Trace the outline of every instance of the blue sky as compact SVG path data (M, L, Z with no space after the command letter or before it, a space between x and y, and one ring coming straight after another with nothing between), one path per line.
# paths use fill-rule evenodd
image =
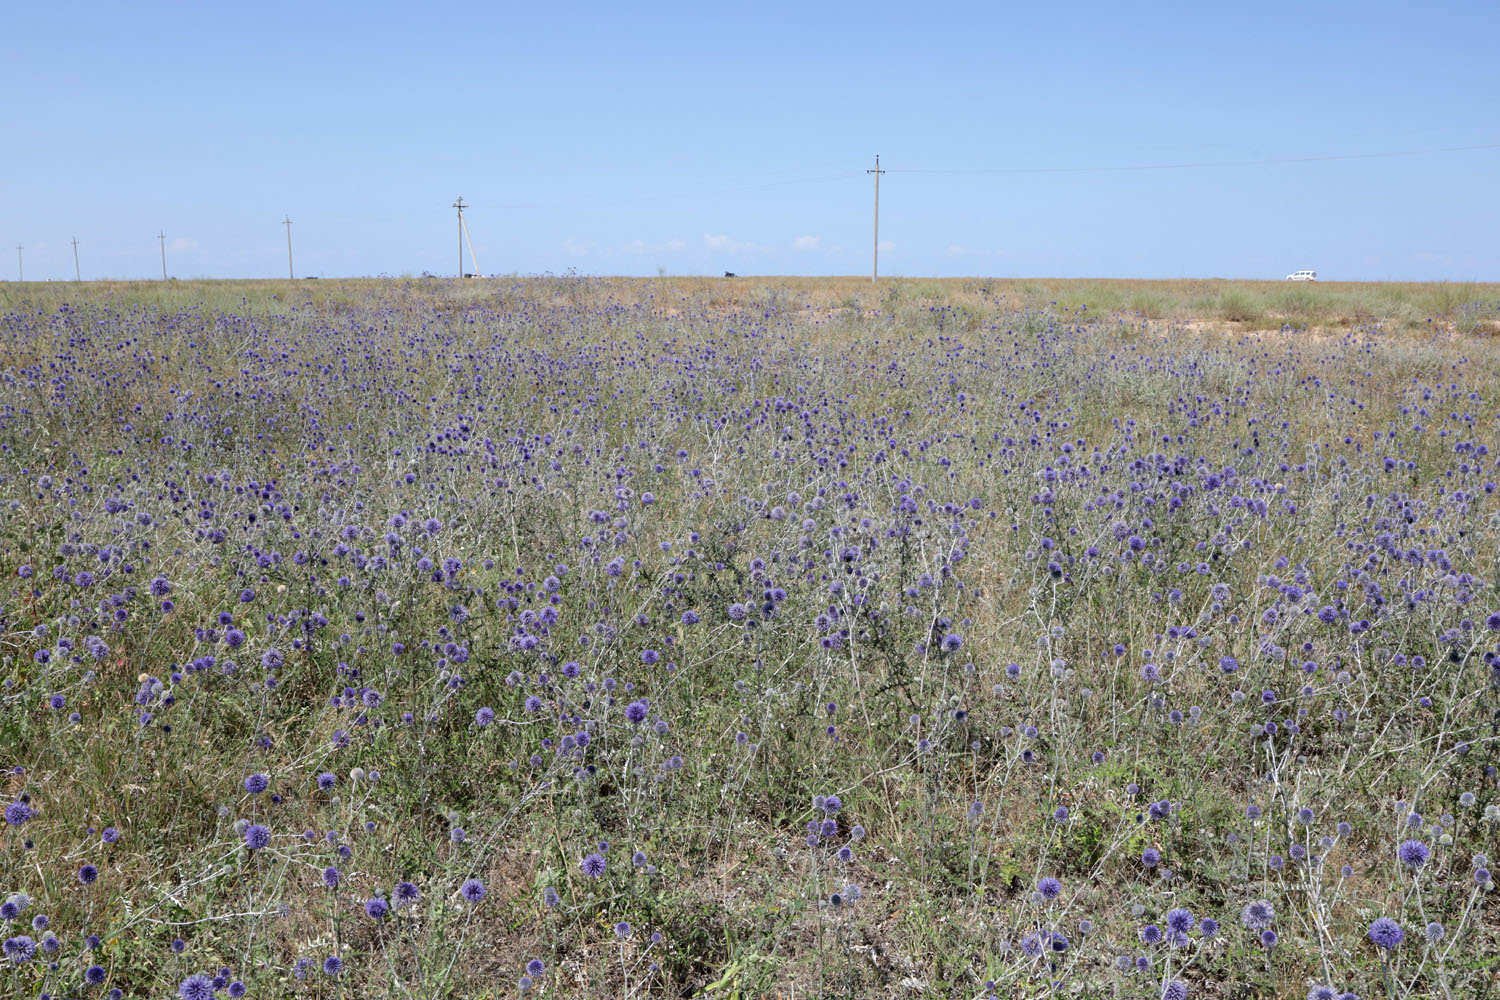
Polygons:
M938 275L1275 278L1304 267L1331 279L1500 280L1500 148L1417 152L1500 143L1500 4L1082 4L740 3L380 4L12 4L7 12L8 53L0 63L8 151L0 159L0 233L12 262L0 274L13 280L19 242L28 280L72 278L75 235L85 277L159 277L158 230L165 231L169 273L183 278L286 275L284 213L290 214L298 275L453 273L457 262L453 199L460 194L484 273L860 274L870 269L872 157L881 154L881 274ZM1286 159L1389 151L1412 155L1290 163Z

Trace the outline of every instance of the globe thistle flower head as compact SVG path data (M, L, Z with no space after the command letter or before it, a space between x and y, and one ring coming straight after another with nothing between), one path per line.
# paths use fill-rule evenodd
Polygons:
M366 901L365 906L365 910L368 916L377 921L385 918L389 912L390 907L388 902L383 897L375 896Z
M545 969L545 965L542 960L534 958L527 962L526 967L526 974L534 979L543 975Z
M181 1000L211 1000L215 991L210 977L200 973L194 973L181 982L178 990Z
M591 853L582 859L580 866L583 873L590 878L597 879L603 875L607 867L606 861L600 853Z
M1430 849L1421 841L1413 839L1402 842L1398 848L1398 856L1402 864L1414 871L1419 870L1426 864L1430 857Z
M1252 930L1262 930L1268 928L1275 918L1275 909L1268 900L1259 900L1246 905L1241 912L1241 921L1246 928Z
M1177 934L1186 934L1191 931L1196 922L1193 914L1185 908L1176 908L1167 913L1166 922L1168 929Z
M1162 996L1162 1000L1187 1000L1188 994L1188 988L1181 980L1173 980L1164 985Z
M468 903L477 903L483 900L488 893L482 881L477 878L471 878L464 881L460 889L460 894Z
M108 975L106 971L102 966L94 965L88 968L84 974L85 982L91 985L99 985L103 983Z
M1039 880L1037 887L1038 893L1043 899L1048 901L1056 899L1061 894L1062 888L1061 882L1056 877L1048 876Z
M87 885L91 884L97 880L99 873L98 869L95 865L86 863L78 870L78 879L81 884Z
M263 792L268 788L269 782L268 778L265 774L257 773L252 773L244 779L244 786L247 792L251 794L259 794Z
M1394 949L1404 938L1404 932L1400 925L1391 918L1382 916L1378 918L1369 925L1368 932L1368 937L1378 948L1388 951Z
M420 899L421 893L418 887L410 881L401 881L396 884L393 894L397 907L413 904Z
M249 850L262 850L271 843L271 831L264 824L252 824L244 831L244 842Z
M323 961L322 968L326 976L335 977L343 970L343 962L336 956L329 956Z

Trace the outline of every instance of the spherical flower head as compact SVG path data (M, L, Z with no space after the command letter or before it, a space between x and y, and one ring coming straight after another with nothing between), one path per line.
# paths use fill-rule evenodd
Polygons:
M108 975L106 971L102 966L94 965L88 968L84 974L85 981L91 985L99 985L103 983Z
M336 956L329 956L323 963L322 967L325 974L331 977L338 975L343 967L342 961Z
M629 939L632 933L632 927L628 922L622 921L615 925L615 933L618 940L625 940Z
M1429 941L1436 943L1441 941L1445 935L1446 931L1443 924L1435 921L1427 924L1424 932Z
M543 975L545 969L545 965L542 960L534 958L526 963L526 974L534 979Z
M469 878L461 886L460 893L465 900L471 903L477 903L483 900L488 893L482 881L476 878Z
M1252 930L1262 930L1269 927L1275 916L1274 906L1267 900L1258 900L1247 905L1241 912L1241 920L1246 928Z
M186 949L186 942L181 939L174 939L169 946L171 951L175 954L182 954Z
M1309 991L1307 995L1307 1000L1336 1000L1337 995L1331 987L1324 985L1315 985Z
M944 636L941 642L941 647L943 652L951 654L957 652L963 645L963 638L959 635L950 633Z
M649 712L649 703L644 699L629 703L625 709L625 715L627 720L633 725L638 725L645 720Z
M318 788L323 791L328 791L334 788L337 782L337 776L330 772L324 772L317 775L316 782Z
M1142 855L1142 863L1147 868L1154 868L1161 862L1161 854L1159 850L1148 847L1143 850Z
M1039 893L1043 899L1048 901L1056 899L1061 894L1062 888L1061 881L1054 877L1048 876L1039 880L1037 888Z
M1269 950L1277 944L1279 938L1276 932L1270 929L1267 929L1261 932L1259 940L1262 946Z
M397 883L393 893L397 906L402 906L414 903L420 899L421 893L418 887L410 881L402 881Z
M482 727L490 725L494 721L495 713L493 709L488 707L482 707L475 713L475 720L477 724Z
M388 902L384 898L378 897L373 897L366 901L365 906L365 910L368 916L375 920L383 920L389 912L390 907Z
M5 940L0 948L11 962L18 965L29 962L36 956L36 943L30 936L20 935Z
M25 802L17 801L7 805L4 814L7 824L14 826L20 826L29 821L34 816L34 812Z
M1414 839L1402 842L1398 848L1398 856L1402 864L1413 870L1420 870L1430 858L1430 850L1425 843Z
M1368 930L1368 937L1378 948L1389 951L1399 945L1404 938L1404 931L1396 921L1388 917L1380 917L1370 924Z
M1155 925L1149 924L1141 929L1139 935L1142 942L1149 945L1153 945L1159 943L1162 939L1163 935L1161 929Z
M247 991L246 985L240 981L233 981L227 987L227 995L234 1000L244 997Z
M244 832L244 842L249 850L258 850L263 849L269 845L271 840L271 831L264 824L251 824Z
M582 859L580 867L583 873L590 878L597 879L605 873L607 866L605 858L600 853L591 853Z
M342 874L338 868L330 866L324 869L322 873L322 879L325 885L329 888L336 888L339 884L342 878Z
M1188 994L1188 988L1181 980L1172 980L1163 987L1162 1000L1187 1000Z
M1205 938L1213 938L1218 934L1219 924L1215 919L1210 917L1204 917L1199 925L1200 934Z
M101 834L101 841L106 844L114 844L119 840L120 835L117 829L113 827L106 827Z
M1185 908L1177 908L1172 910L1167 914L1166 921L1168 929L1176 934L1188 934L1196 923L1193 913Z
M251 794L259 794L263 792L268 788L269 782L268 778L265 774L257 773L252 773L244 779L244 786L247 792Z
M93 883L97 880L99 873L98 868L92 864L85 864L78 870L78 877L80 884L89 885Z
M211 978L201 973L194 973L181 982L178 990L181 1000L212 1000L214 989Z

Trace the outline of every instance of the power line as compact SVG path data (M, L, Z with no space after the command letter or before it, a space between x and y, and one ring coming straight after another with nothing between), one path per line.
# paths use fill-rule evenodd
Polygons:
M1500 143L1418 149L1317 155L1297 157L1143 164L1135 165L1095 165L1048 167L914 168L894 168L889 172L909 174L1049 174L1123 172L1247 166L1261 166L1391 158L1420 155L1500 149Z

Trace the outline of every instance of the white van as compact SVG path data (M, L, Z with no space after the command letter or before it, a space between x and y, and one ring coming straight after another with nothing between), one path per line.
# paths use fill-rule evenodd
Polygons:
M1312 270L1300 270L1286 276L1285 280L1292 281L1317 281L1317 273Z

